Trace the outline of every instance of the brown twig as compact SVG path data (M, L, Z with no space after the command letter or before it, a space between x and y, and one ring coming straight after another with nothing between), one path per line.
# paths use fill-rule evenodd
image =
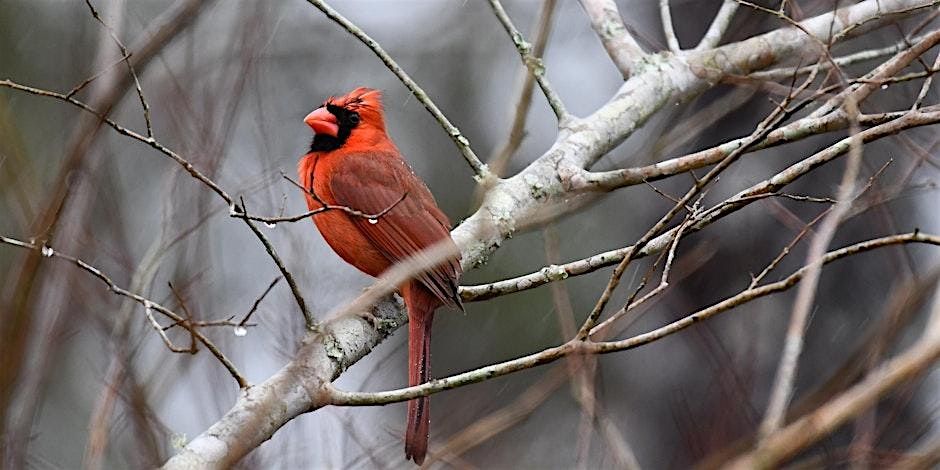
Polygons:
M240 217L248 226L262 244L269 256L275 263L281 274L286 280L299 309L303 316L306 327L313 330L317 329L317 322L309 308L296 282L277 252L273 245L251 220L245 217ZM244 198L241 198L241 207L233 205L230 214L237 217L248 213Z
M89 9L92 15L103 27L107 29L113 40L120 50L129 72L133 79L138 98L142 108L147 132L147 137L153 139L153 132L150 113L150 108L144 96L138 76L129 60L130 53L117 36L113 29L104 22L90 0L85 0L85 3ZM71 97L74 93L71 92L66 96Z
M69 261L81 269L89 273L107 285L110 291L117 295L131 299L144 307L146 316L154 329L159 331L161 339L165 338L165 334L162 328L153 317L153 311L159 312L174 321L182 324L186 321L184 317L156 302L139 294L127 290L121 287L102 271L80 259L72 256L57 252L52 247L45 245L39 245L0 235L0 243L28 249L38 252L44 257L55 257ZM206 337L193 327L190 331L220 362L226 368L242 389L249 387L248 383L229 359ZM178 351L173 347L173 352L189 352L188 350ZM168 346L172 345L171 341Z
M230 205L234 203L234 199L217 184L196 168L187 160L175 152L166 147L151 136L144 136L119 124L83 102L60 93L36 88L20 84L7 79L8 80L0 80L0 87L5 87L39 96L49 97L68 103L85 111L97 117L118 133L124 135L147 145L173 160L192 176L218 195Z
M294 222L306 219L320 213L336 210L344 212L352 216L357 217L365 218L371 221L379 220L406 199L408 195L407 191L402 194L397 200L383 210L373 214L360 211L347 206L328 204L323 201L315 192L310 189L305 188L299 183L282 172L282 177L287 180L300 189L306 194L310 195L321 207L293 216L286 216L268 217L251 215L246 212L240 211L230 211L231 217L262 222L269 226L282 222Z

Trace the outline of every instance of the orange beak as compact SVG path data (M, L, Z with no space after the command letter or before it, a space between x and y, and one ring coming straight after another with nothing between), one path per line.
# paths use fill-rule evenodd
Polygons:
M334 137L338 135L339 128L336 116L329 112L325 107L321 107L312 112L305 117L304 122L313 129L316 134L325 134Z

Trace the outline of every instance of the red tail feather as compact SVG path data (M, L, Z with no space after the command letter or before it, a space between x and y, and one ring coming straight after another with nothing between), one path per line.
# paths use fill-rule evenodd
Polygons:
M409 314L409 385L413 386L427 382L429 378L430 335L434 310L440 302L422 286L416 283L410 283L404 290L404 295ZM406 458L413 459L419 466L424 461L428 445L430 416L429 405L429 397L422 397L408 402L408 414L405 444Z

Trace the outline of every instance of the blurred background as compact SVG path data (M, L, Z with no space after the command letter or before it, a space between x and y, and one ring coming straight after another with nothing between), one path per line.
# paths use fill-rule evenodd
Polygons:
M312 137L302 118L326 98L361 85L383 89L389 133L455 224L475 209L475 182L457 150L430 115L368 49L306 2L114 0L93 3L116 34L134 53L155 136L261 215L296 214L306 209L300 193L279 175L291 174ZM577 365L596 370L589 387L596 398L597 420L584 419L575 381L565 380L565 364L555 364L434 395L432 410L431 465L464 468L617 468L626 443L644 468L682 468L712 458L752 435L765 409L794 295L793 291L756 301L653 344ZM150 327L141 307L109 292L103 283L66 262L0 244L0 411L6 468L138 468L158 465L219 418L234 402L238 388L210 353L172 354ZM49 236L51 247L102 268L116 283L180 310L180 299L196 320L242 317L279 272L260 244L222 202L165 156L98 124L65 103L3 88L0 92L0 234L24 240ZM485 159L496 152L508 134L524 70L511 42L484 1L348 1L333 6L377 40L428 93ZM939 267L936 248L902 245L858 256L825 267L799 371L794 408L816 405L856 380L859 374L916 337ZM105 72L75 95L132 129L145 132L140 105L114 42L81 1L2 0L0 9L0 78L64 93L91 76ZM825 205L766 199L682 241L670 288L621 329L620 337L653 329L740 291ZM558 284L468 305L466 313L440 311L435 322L432 375L440 377L541 350L563 341L559 319L582 321L602 291L611 270L603 270ZM614 191L576 213L507 241L485 267L466 273L463 284L491 282L630 244L673 205L646 185ZM245 468L408 468L401 452L405 405L381 407L327 408L297 418L238 465ZM864 179L891 160L837 234L832 246L915 229L939 232L937 128L927 127L865 146ZM748 134L773 105L764 91L722 84L694 101L667 107L594 168L609 169L655 162ZM935 373L911 383L797 460L814 465L882 464L938 430L938 383ZM623 82L577 2L559 1L544 56L548 76L571 112L585 117L611 97ZM320 319L357 295L370 280L334 255L309 221L265 228ZM265 380L291 357L303 333L302 317L283 281L263 301L246 336L236 336L230 326L204 330L253 383ZM713 204L845 136L836 132L749 155L726 172L705 200ZM337 380L343 389L378 391L406 385L405 331L400 331ZM542 154L556 138L554 115L536 88L523 142L502 174L511 175ZM696 46L721 1L672 0L673 19L682 46ZM648 49L662 50L664 43L656 0L617 1L627 24ZM837 163L820 169L787 189L793 193L832 198L844 164ZM908 109L921 86L917 82L894 85L866 102L866 112ZM835 49L836 55L896 43L917 20L887 27ZM741 8L726 42L780 27L780 20ZM519 28L530 38L544 4L535 0L513 0L504 5ZM613 303L621 306L653 260L632 264ZM797 20L829 11L833 1L793 1ZM803 264L806 246L801 242L769 279L775 280ZM682 175L655 184L668 194L682 194L692 179ZM185 347L189 337L177 327L168 335ZM857 76L877 65L865 62L847 70ZM936 85L924 103L937 103Z

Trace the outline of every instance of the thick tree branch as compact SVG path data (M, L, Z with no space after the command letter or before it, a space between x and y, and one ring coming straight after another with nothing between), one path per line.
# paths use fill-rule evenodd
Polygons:
M584 172L578 183L577 190L605 192L622 187L635 185L666 178L717 163L743 144L746 138L738 138L708 149L645 166L600 172ZM806 117L771 131L765 139L749 148L748 153L790 143L812 136L846 129L849 121L846 115L839 113L833 113L820 117ZM860 124L868 126L879 125L896 119L904 115L904 111L863 115L858 118Z
M312 411L328 404L328 384L408 320L400 297L396 296L380 303L371 310L374 323L355 315L344 315L323 323L320 332L309 334L297 352L295 358L268 379L243 391L232 408L205 432L191 441L183 450L163 465L167 469L220 469L229 468L270 437L287 422L301 414Z

